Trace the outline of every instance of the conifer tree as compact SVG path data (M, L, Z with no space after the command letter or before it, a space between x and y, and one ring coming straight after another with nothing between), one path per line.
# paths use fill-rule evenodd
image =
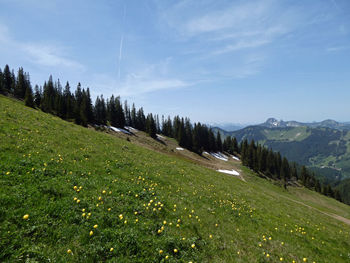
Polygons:
M298 180L298 175L297 170L296 163L292 163L294 164L291 166L291 178L295 179L293 180Z
M137 121L137 117L136 110L134 103L133 103L131 111L131 122L130 126L134 127L135 129L137 125L137 123L136 125Z
M223 148L221 136L219 130L217 133L216 142L217 148L216 146L217 150L217 151L222 152L223 150Z
M288 160L284 157L282 161L280 172L280 178L281 178L286 181L288 181L290 178L290 169L289 165Z
M3 88L4 94L12 93L11 90L15 82L15 78L13 73L12 75L8 65L5 65L5 67L3 73Z
M317 180L315 186L315 190L320 193L322 189L321 185L319 181L320 180Z
M0 94L4 94L4 90L3 79L3 74L1 68L0 69Z
M144 114L143 108L142 107L138 110L137 115L137 121L138 127L137 129L144 131L145 131L146 122L146 118Z
M306 185L308 174L307 170L305 166L302 166L301 169L300 174L300 178L302 182L302 183L305 187Z
M74 106L74 119L76 124L82 124L82 118L83 114L81 109L83 98L83 93L81 88L81 84L79 83L78 82L77 88L75 92L75 102L73 106Z
M263 173L265 173L267 170L267 158L268 152L266 148L262 146L261 153L258 158L260 159L258 159L259 171L261 171Z
M116 113L115 126L119 128L124 128L125 124L125 117L122 105L120 99L119 95L115 100L115 107Z
M233 153L239 153L239 149L237 140L234 136L232 140L233 149Z
M53 83L52 76L50 76L48 81L47 83L45 82L44 84L43 91L42 108L42 109L44 112L53 113L53 110L55 98L55 94L54 85Z
M124 102L124 107L125 121L125 125L128 126L132 126L131 123L131 116L130 109L126 100Z
M95 118L95 120L96 124L101 125L106 125L107 117L106 107L105 102L103 96L104 95L101 95L101 99L98 95L95 102L94 112Z
M161 133L160 121L159 118L158 114L157 114L155 119L157 131L157 133Z
M275 159L274 154L272 150L273 149L269 149L269 151L267 157L267 174L270 178L271 177L275 174Z
M69 82L67 82L63 93L63 97L65 101L65 104L66 108L64 112L65 112L65 114L64 118L70 120L74 118L74 107L75 101L74 97L70 91L70 87Z
M209 128L208 135L208 150L214 152L218 151L217 150L217 145L215 136L212 130L210 129Z
M86 95L85 105L86 109L87 121L88 123L93 124L95 122L94 119L94 115L92 103L90 92L89 88L87 88L86 92L85 96Z
M146 121L146 131L149 135L150 137L154 138L158 137L156 135L156 123L154 119L152 114L148 114Z
M35 106L33 98L32 88L29 85L26 89L25 98L24 97L25 104L26 106L34 108Z
M39 108L41 106L42 94L41 88L40 90L37 84L35 87L35 89L34 102L37 107Z
M15 85L14 94L15 97L21 99L23 99L25 95L26 89L26 85L25 76L23 70L23 68L19 68L17 76L17 80Z

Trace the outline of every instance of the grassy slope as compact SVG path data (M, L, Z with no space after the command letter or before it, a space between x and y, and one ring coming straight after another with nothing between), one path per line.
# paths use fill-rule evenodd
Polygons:
M20 103L0 96L0 261L9 262L28 259L44 262L49 260L59 262L94 262L98 260L114 262L180 262L277 262L281 256L286 262L301 262L304 257L310 262L348 262L350 246L349 226L315 210L296 203L288 198L302 201L309 192L298 188L304 196L296 195L255 176L242 167L247 182L211 170L180 158L154 152L114 136L81 127L62 121L55 117L25 107ZM313 194L321 201L309 200L309 205L317 204L320 208L349 218L350 208L320 195ZM82 209L91 214L90 218L83 217ZM74 191L73 186L83 186L80 192ZM25 213L30 215L28 220L21 219ZM163 225L165 230L158 234ZM67 254L69 248L73 253Z
M308 131L307 127L294 127L296 128L282 129L265 129L261 132L265 135L267 140L284 141L301 141L307 138L311 133L312 132Z

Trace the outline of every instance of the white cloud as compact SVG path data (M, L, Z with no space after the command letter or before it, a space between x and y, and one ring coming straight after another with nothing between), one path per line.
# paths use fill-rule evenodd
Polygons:
M49 67L60 67L69 68L77 70L84 70L84 66L78 62L70 58L66 55L62 46L55 44L45 44L29 42L24 41L15 39L10 36L10 31L6 25L0 23L0 38L1 48L2 52L12 52L28 60L32 63L36 65L44 66Z
M110 95L113 94L127 97L149 93L164 90L184 88L196 84L174 77L168 77L168 69L171 59L172 58L166 58L165 60L155 64L142 65L142 70L136 70L127 74L123 80L119 81L117 77L113 77L109 75L103 74L95 74L91 82L93 86L100 90L104 90L109 91Z
M259 47L260 46L267 44L271 42L271 40L267 39L254 39L254 40L247 41L249 40L242 40L232 45L228 45L225 47L219 50L213 52L212 54L217 55L221 54L238 50L242 49Z
M329 52L336 52L346 50L350 48L349 46L333 46L335 47L330 47L326 48L326 51Z
M213 32L226 29L238 29L244 27L246 28L259 23L264 17L267 13L271 5L270 1L261 1L257 2L252 2L248 3L246 2L240 5L238 4L233 5L223 10L214 12L198 17L192 19L185 24L185 29L189 35L194 35L209 32Z
M18 47L23 51L27 53L29 59L32 63L37 64L44 66L55 67L66 67L78 70L83 70L84 66L81 64L60 54L60 50L57 46L49 45L44 45L33 43L27 43L25 44L18 44Z

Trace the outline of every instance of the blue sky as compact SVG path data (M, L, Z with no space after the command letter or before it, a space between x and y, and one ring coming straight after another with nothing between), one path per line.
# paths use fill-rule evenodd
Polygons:
M117 94L150 112L173 116L177 114L190 117L194 121L213 123L259 123L270 117L287 120L318 121L329 118L350 122L350 0L264 0L260 1L156 0L143 1L135 0L106 1L80 0L74 1L52 0L48 1L30 0L0 0L0 68L7 64L16 69L21 66L30 73L32 84L43 84L50 74L64 83L68 80L74 89L79 81L83 87L90 87L93 96Z

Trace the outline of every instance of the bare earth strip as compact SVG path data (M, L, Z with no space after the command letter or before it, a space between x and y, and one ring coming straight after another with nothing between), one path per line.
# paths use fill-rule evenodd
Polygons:
M332 213L328 213L320 210L316 208L299 201L294 200L290 198L283 196L282 197L284 198L299 204L303 205L307 207L315 210L321 213L338 220L348 225L350 225L350 219L345 218L341 216Z

